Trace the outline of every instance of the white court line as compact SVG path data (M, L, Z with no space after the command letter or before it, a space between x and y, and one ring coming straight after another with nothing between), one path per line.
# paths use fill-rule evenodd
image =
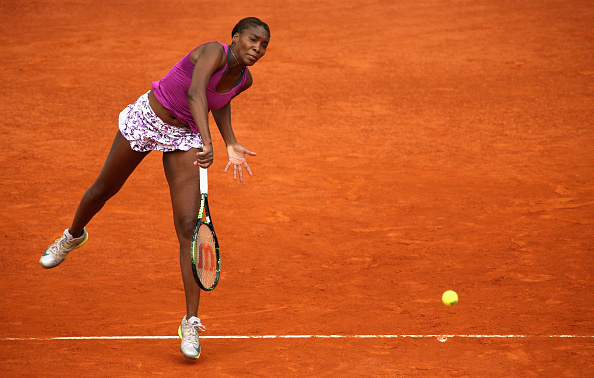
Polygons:
M367 338L371 339L376 338L435 338L441 341L445 341L449 338L594 338L594 335L519 335L515 334L503 335L473 335L469 334L449 335L439 335L435 334L419 335L407 335L404 334L400 335L262 335L240 336L200 336L201 339L309 339L313 338L330 339L346 339ZM12 338L1 338L2 341L37 341L60 340L125 340L148 339L178 339L178 336L82 336L80 337L46 337Z

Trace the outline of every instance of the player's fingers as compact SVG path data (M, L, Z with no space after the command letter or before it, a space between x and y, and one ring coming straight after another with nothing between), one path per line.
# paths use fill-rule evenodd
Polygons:
M196 156L206 156L214 154L212 150L201 150L196 153Z
M208 162L194 162L194 165L197 165L202 168L206 168L205 169L209 167L212 163L212 161Z
M231 162L229 161L226 166L224 170L224 174L225 173L227 172L229 167L231 166Z
M211 155L207 155L205 156L198 156L196 157L196 161L201 162L212 162L213 160L213 156Z
M256 156L258 154L256 153L251 151L246 148L245 150L245 154L252 156Z
M244 164L243 164L246 169L247 173L251 176L253 176L252 172L248 164L246 163L248 162L244 162Z
M241 167L241 165L238 166L239 176L240 182L243 182L243 171Z
M237 167L235 164L233 167L233 177L235 181L237 178Z

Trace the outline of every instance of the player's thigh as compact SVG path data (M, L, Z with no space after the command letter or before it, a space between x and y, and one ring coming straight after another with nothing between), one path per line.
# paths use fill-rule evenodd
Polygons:
M169 185L173 211L175 227L179 238L191 238L196 222L200 200L200 192L199 167L193 164L196 159L196 153L200 150L196 149L191 149L188 151L180 151L168 152L163 154L163 164L166 177Z
M99 175L92 187L98 197L108 197L116 193L120 189L131 174L149 152L139 152L132 150L129 141L125 139L118 130L107 158Z

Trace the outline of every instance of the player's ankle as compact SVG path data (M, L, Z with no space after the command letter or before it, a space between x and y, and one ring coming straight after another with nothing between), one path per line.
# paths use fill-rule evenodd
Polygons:
M73 239L77 239L82 237L84 234L84 227L80 232L75 235L76 234L72 232L72 228L70 228L69 227L68 232Z

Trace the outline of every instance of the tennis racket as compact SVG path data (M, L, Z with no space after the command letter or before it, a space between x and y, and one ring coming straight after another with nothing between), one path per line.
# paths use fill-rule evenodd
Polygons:
M200 181L201 201L195 230L193 234L191 246L191 256L192 268L195 280L201 289L207 291L213 290L216 286L219 280L220 274L220 251L218 241L211 221L208 200L208 178L206 169L200 168Z

